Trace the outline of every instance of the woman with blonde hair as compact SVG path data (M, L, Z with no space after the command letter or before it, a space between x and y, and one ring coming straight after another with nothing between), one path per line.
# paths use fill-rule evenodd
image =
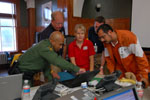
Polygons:
M69 44L68 51L68 55L70 59L73 64L79 66L81 68L83 68L87 71L93 71L94 69L94 57L95 53L94 49L93 44L90 40L85 39L85 35L86 31L85 27L81 24L77 24L75 27L75 35L76 39L73 42Z

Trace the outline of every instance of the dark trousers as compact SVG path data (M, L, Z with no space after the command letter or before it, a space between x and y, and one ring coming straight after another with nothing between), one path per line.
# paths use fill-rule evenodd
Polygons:
M22 73L23 75L23 80L29 80L31 83L32 85L33 81L33 77L35 73L34 71L21 71L18 66L19 66L19 63L18 62L14 62L14 65L13 63L12 67L9 68L8 73L10 75L18 74Z

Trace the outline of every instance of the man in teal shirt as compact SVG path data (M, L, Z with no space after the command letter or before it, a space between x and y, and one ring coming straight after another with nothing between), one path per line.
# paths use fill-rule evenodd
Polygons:
M23 73L24 73L24 79L32 80L33 79L33 75L38 72L42 71L44 72L44 76L48 79L49 82L52 79L50 65L52 64L57 66L63 69L70 71L79 72L77 73L85 72L85 70L78 67L68 62L56 53L58 51L63 47L64 41L64 37L61 32L57 31L55 31L50 35L49 39L47 39L43 40L36 45L27 50L18 60L19 64L18 66L20 71Z

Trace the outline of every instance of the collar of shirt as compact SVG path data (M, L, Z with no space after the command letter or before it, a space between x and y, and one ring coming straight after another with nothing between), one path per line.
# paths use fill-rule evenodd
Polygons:
M74 40L73 45L77 47L78 47L76 43L76 40ZM81 49L85 44L85 40L87 39L84 39Z
M118 43L118 40L115 44L111 42L111 44L114 48Z

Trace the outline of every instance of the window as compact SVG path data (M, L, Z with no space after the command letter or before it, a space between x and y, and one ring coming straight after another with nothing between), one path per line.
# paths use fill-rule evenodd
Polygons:
M51 12L51 8L50 10L47 6L45 9L44 7L44 26L46 27L50 24L52 11Z
M45 8L44 9L44 16L45 20L51 20L51 13L52 13L50 9L47 7Z
M9 51L16 51L16 24L14 11L15 7L15 4L14 3L0 2L0 52Z
M42 5L42 24L45 28L46 27L50 24L51 20L52 6L52 1L48 2Z

